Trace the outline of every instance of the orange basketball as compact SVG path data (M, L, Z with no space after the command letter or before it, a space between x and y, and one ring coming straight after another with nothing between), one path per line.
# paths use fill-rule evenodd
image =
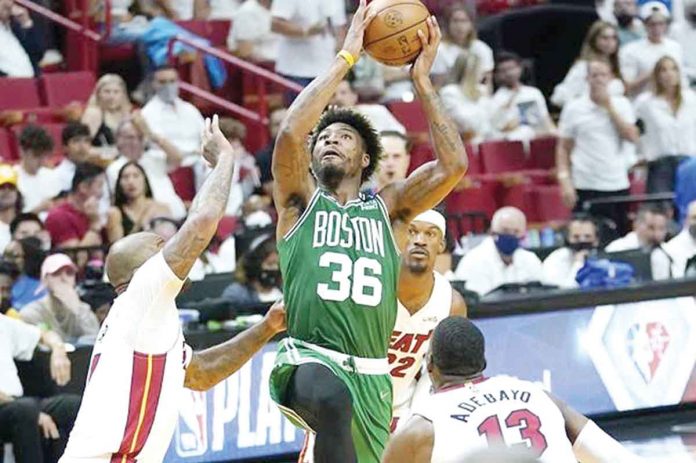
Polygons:
M367 53L376 60L386 65L393 66L400 66L414 61L421 49L421 44L416 31L421 29L428 37L428 31L426 20L430 15L426 7L419 0L373 0L370 4L370 8L376 10L377 14L367 27L364 37L364 48Z

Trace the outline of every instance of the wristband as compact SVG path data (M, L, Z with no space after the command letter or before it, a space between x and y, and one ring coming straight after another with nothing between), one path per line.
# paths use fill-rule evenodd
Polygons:
M355 64L356 62L356 59L351 53L344 49L343 49L339 51L337 55L345 60L351 69Z

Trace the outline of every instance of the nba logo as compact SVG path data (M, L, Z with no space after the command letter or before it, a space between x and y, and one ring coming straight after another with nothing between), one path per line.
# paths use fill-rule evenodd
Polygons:
M182 393L177 426L175 435L176 443L176 452L181 457L190 457L204 455L208 449L207 420L207 400L206 393L185 389Z
M670 343L670 337L669 333L664 325L657 321L652 321L648 322L639 322L632 325L628 330L626 339L628 352L636 368L645 382L650 383L654 378L658 368L662 362L662 359Z

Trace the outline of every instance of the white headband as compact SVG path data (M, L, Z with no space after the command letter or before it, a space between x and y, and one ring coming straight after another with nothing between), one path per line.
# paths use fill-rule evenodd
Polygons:
M424 212L415 217L412 221L419 221L428 223L434 225L442 232L443 238L446 234L446 220L444 216L439 212L435 210L431 209Z

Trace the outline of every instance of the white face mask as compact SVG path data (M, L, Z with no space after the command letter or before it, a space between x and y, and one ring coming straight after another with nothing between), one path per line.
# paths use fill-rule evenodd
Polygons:
M157 89L157 94L164 102L169 103L174 103L178 96L179 89L178 87L178 83L169 83L163 85Z

